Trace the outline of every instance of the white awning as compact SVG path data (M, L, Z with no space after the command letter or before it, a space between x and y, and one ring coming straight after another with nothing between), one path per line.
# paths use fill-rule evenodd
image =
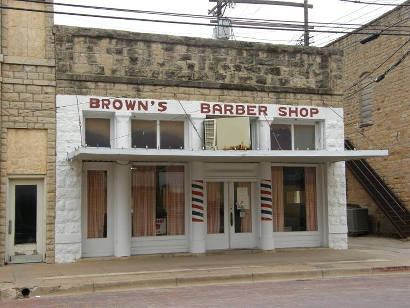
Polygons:
M238 163L247 162L267 162L300 163L320 163L353 160L375 157L383 157L388 155L388 150L360 150L328 151L324 150L308 151L268 151L264 150L234 151L217 151L203 150L199 151L181 150L133 149L100 148L90 147L81 147L68 154L68 160L93 161L124 161L147 162L188 162L192 161L211 162L234 162Z

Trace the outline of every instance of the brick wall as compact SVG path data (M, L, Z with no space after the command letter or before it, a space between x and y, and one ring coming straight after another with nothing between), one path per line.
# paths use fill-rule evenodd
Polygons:
M0 194L0 263L4 262L6 232L6 199L8 178L22 175L26 177L41 176L45 179L45 186L46 202L45 206L46 218L46 262L50 263L54 262L54 229L55 207L55 79L54 37L52 32L53 26L53 17L49 14L9 10L2 10L1 17L1 51L3 60L2 67L1 100L1 154L0 173L1 177ZM14 174L7 168L9 160L7 145L8 130L17 128L27 130L40 129L46 131L47 138L45 155L46 169L39 174L27 171L22 174ZM6 6L53 10L52 6L47 4L48 0L43 4L30 4L19 2L2 0L2 5ZM21 158L22 164L28 164L33 157L27 156L25 161Z
M409 130L410 103L410 72L409 57L389 74L380 82L372 84L373 90L372 125L361 127L360 112L360 89L363 85L354 85L365 72L371 73L372 80L387 69L409 50L409 44L405 44L409 36L382 36L375 40L363 45L358 42L367 35L357 35L353 34L343 37L331 45L344 50L343 71L343 89L345 94L343 102L345 113L345 133L347 138L351 140L358 149L389 149L389 157L383 158L368 159L369 163L410 210L410 174L407 169L410 164L409 149L410 145ZM370 209L374 223L374 230L383 233L391 233L391 226L384 218L374 203L355 180L350 176L348 180L348 202L360 204ZM386 14L369 25L391 25L395 23L402 26L410 26L410 15L408 7L401 7ZM375 69L397 50L399 51L378 69ZM391 28L385 33L392 33L400 28ZM400 30L408 32L407 27Z

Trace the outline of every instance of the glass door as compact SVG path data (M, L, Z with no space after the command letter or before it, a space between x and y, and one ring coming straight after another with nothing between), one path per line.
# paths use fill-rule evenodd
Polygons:
M254 191L252 182L207 182L206 188L207 230L206 244L207 250L237 248L252 248L256 246L254 220L254 214L253 195Z
M252 248L256 247L254 219L254 191L252 182L231 182L229 185L229 190L230 196L229 196L230 234L230 248Z
M10 180L9 184L7 232L8 240L7 263L43 262L43 232L42 228L43 224L42 212L43 204L43 185L41 180Z

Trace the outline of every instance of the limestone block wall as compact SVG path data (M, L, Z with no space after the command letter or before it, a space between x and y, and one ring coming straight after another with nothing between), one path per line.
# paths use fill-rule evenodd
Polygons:
M387 184L402 201L409 210L410 208L410 174L407 169L410 164L409 150L410 146L409 128L410 106L410 73L409 58L385 76L382 81L369 85L372 94L372 124L367 126L361 125L360 112L360 90L364 85L358 81L365 73L371 73L371 80L385 71L408 51L407 36L381 36L375 40L363 45L358 42L367 35L357 35L353 34L341 38L330 46L344 50L343 69L343 105L345 112L345 135L359 149L389 149L389 156L384 158L375 158L367 160L370 164ZM375 204L363 190L359 183L352 179L348 186L348 202L356 203L368 208L371 214L375 232L386 233L391 233L391 225L383 217ZM407 31L405 27L410 26L410 13L407 7L399 7L385 14L368 25L364 29L373 25L390 25L403 26L403 28L394 28L395 31ZM393 33L391 28L385 33Z
M4 9L1 13L1 49L2 71L1 94L1 119L0 204L0 263L4 262L6 231L7 182L9 177L38 175L43 176L45 180L46 204L44 205L46 214L46 262L54 263L54 248L55 188L55 139L56 135L55 122L55 60L54 51L53 20L52 14L11 10ZM1 5L6 6L52 10L51 1L47 0L42 3L26 3L8 0L3 0ZM26 150L23 143L13 139L11 134L15 133L18 128L18 134L23 135L28 143L39 142L37 152L32 153L20 151L18 158L13 151ZM40 155L38 163L33 160L33 155Z

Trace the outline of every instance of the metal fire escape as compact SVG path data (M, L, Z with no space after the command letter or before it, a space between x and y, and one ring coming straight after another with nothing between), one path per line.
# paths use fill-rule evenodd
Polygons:
M391 222L396 230L398 235L402 238L410 237L410 212L393 192L385 183L370 165L363 159L359 160L347 161L346 165L377 205ZM355 149L353 145L349 140L345 140L345 150L353 150Z

